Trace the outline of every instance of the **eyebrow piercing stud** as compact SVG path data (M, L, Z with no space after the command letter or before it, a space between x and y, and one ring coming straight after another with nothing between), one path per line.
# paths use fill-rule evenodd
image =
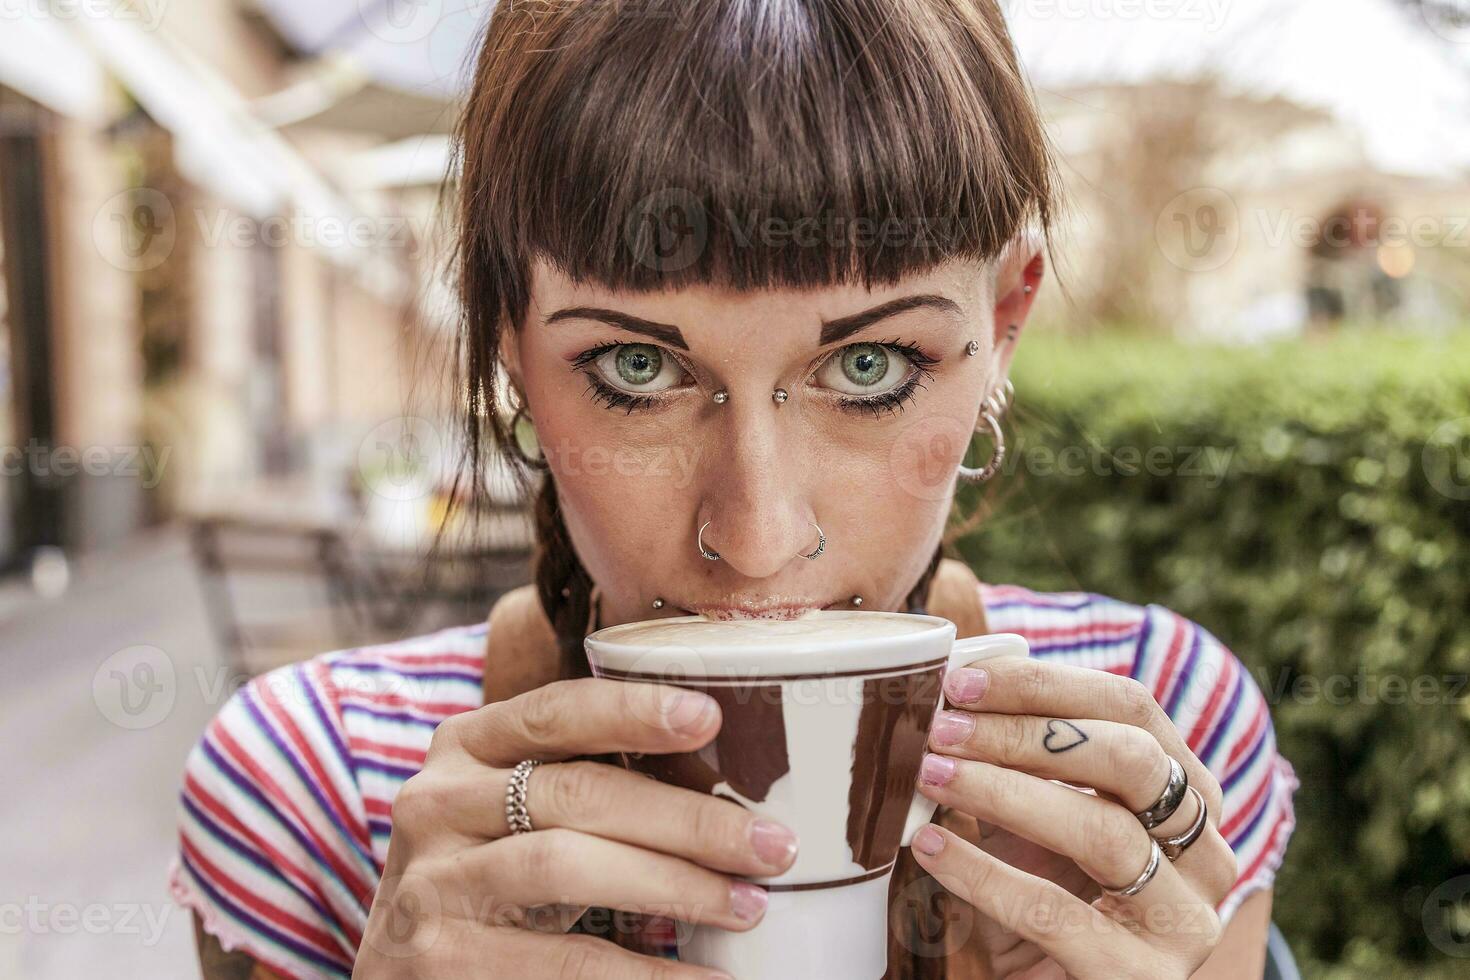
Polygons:
M772 396L774 401L777 405L783 404L787 401L789 396L787 391L782 388L776 388L773 392Z
M724 405L728 400L728 392L724 388L713 393L712 400L716 405Z
M967 356L973 356L977 355L980 349L980 345L977 340L971 339L966 346L966 352Z

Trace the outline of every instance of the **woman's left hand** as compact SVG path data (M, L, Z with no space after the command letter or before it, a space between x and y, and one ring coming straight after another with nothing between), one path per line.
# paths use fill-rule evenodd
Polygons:
M1234 853L1217 829L1222 795L1218 782L1190 750L1175 726L1142 683L1097 670L1034 660L995 659L953 672L945 680L946 699L958 709L942 712L933 729L920 780L921 791L939 803L1035 846L1008 849L1055 854L1065 871L1041 876L998 857L1006 850L979 846L931 823L912 842L915 858L938 882L999 927L988 935L1006 937L989 950L998 976L1035 980L1065 975L1085 980L1131 977L1165 980L1190 977L1218 944L1222 929L1215 909L1238 877ZM1171 817L1149 831L1138 815L1158 803L1170 778L1171 758L1182 766L1190 788ZM1111 895L1143 879L1158 841L1185 836L1196 824L1201 798L1208 809L1204 828L1174 859L1162 856L1152 877L1132 896Z

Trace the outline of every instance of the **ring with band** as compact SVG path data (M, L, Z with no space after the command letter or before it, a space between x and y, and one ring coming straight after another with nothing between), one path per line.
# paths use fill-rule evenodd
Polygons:
M1192 825L1185 831L1177 836L1156 839L1161 848L1170 861L1174 861L1201 836L1208 820L1208 812L1207 805L1201 793L1192 786L1187 788L1198 804L1198 813Z
M507 820L512 835L529 832L533 829L526 806L526 802L529 776L533 768L542 764L540 760L527 759L520 762L514 767L506 789L505 808Z
M1112 889L1104 886L1103 891L1110 896L1123 898L1135 896L1146 887L1156 874L1162 862L1163 854L1160 842L1150 837L1150 856L1147 864L1142 872L1134 882L1120 889Z
M1187 775L1183 767L1176 759L1168 757L1170 770L1167 784L1157 801L1150 807L1135 814L1146 830L1153 830L1168 820L1178 808L1184 798L1188 785Z

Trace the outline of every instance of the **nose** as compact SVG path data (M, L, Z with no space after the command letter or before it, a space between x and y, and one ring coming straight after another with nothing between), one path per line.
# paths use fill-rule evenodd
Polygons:
M777 419L769 418L730 420L720 451L716 452L703 482L705 493L694 530L710 522L703 535L704 549L717 552L730 569L749 579L771 578L801 554L815 550L818 538L806 497L806 473L795 435Z

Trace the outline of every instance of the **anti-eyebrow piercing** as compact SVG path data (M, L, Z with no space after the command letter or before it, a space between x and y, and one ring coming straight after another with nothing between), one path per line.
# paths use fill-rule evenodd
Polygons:
M716 405L724 405L728 400L728 392L724 388L713 393L712 400Z
M784 404L788 399L789 396L787 391L783 388L777 388L773 391L772 395L774 402L778 405Z

